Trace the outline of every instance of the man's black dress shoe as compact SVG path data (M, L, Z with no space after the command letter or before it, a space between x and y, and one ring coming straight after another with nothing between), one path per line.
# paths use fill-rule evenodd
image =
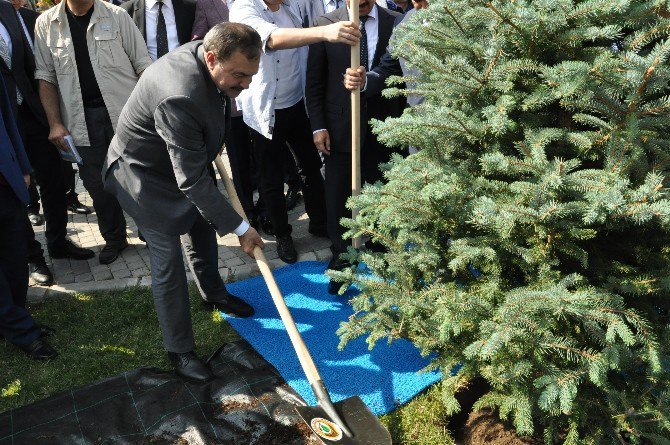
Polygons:
M349 261L340 258L338 253L333 256L327 267L328 270L332 270L341 271L347 268L351 265ZM340 281L335 280L331 278L327 290L329 294L334 295L338 294L340 289L344 283Z
M252 306L247 303L243 300L229 293L224 300L212 302L203 301L203 305L210 310L215 308L218 310L227 314L241 318L246 318L252 316L255 312Z
M327 292L331 295L335 295L339 294L339 291L344 283L340 281L337 281L331 278L331 279L328 284Z
M54 281L53 276L47 265L44 263L29 263L29 273L31 278L38 284L44 286L51 286Z
M50 256L55 259L64 258L69 258L79 260L84 260L92 258L96 255L92 250L79 247L67 238L60 245L53 247L48 247L48 251Z
M81 203L76 196L72 199L69 199L67 207L70 212L78 214L87 215L93 212L92 208Z
M280 259L285 262L290 264L297 262L298 255L293 242L291 235L287 235L285 236L276 238L277 244L277 252Z
M179 376L190 381L199 382L206 382L210 380L214 377L209 369L197 356L193 351L183 353L178 353L168 352L168 356L175 369L175 373Z
M123 250L128 247L129 244L124 240L123 244L118 244L114 245L106 244L101 251L99 255L99 260L100 264L110 264L115 261Z
M28 212L28 218L32 226L39 226L43 224L44 222L43 216L38 213L29 211Z
M47 360L56 358L58 354L46 341L40 338L30 344L26 346L19 347L25 352L27 356L35 360Z
M285 196L286 203L286 207L289 211L295 208L299 201L301 196L300 191L299 189L293 189L289 188Z

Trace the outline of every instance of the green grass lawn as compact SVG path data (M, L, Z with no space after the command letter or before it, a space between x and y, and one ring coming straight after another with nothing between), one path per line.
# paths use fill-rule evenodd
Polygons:
M57 334L48 340L60 353L58 359L48 362L35 362L7 342L0 341L0 412L28 404L69 389L79 387L100 379L141 367L171 368L163 347L149 288L130 288L123 291L68 295L51 298L40 304L32 306L31 310L37 321L57 329ZM393 444L416 445L448 445L453 443L446 429L446 419L440 404L438 391L432 388L405 406L381 418L393 434ZM215 312L202 309L196 289L191 288L193 324L199 356L206 356L216 350L221 344L239 338L234 330Z

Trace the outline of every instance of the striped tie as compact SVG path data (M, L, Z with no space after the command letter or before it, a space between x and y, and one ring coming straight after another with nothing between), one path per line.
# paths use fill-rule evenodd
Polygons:
M2 37L0 37L0 55L6 64L11 71L12 63L8 45ZM17 86L16 95L17 93L17 103L19 106L23 102L23 98L19 91Z

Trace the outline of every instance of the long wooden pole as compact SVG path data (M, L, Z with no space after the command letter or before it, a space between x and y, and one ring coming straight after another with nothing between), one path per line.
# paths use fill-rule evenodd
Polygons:
M254 256L256 260L260 271L267 285L274 303L285 326L291 341L298 356L301 365L310 383L311 384L321 380L320 375L308 350L297 328L274 277L261 248L256 246L254 250ZM232 206L244 219L248 221L247 217L243 209L226 168L220 156L216 156L215 164L223 181Z
M331 420L338 424L347 437L352 437L351 433L334 406L311 355L308 350L281 293L261 248L256 246L253 253L266 284L298 357L299 361L319 403ZM247 217L240 202L231 179L221 157L217 156L215 160L216 167L223 181L231 203L236 211L247 221Z
M360 106L360 90L356 89L351 92L352 151L352 196L356 196L360 194L361 184L360 163L361 137ZM352 69L356 69L361 66L360 59L360 42L356 45L351 47L351 53L350 64ZM349 6L350 12L350 20L359 25L359 0L350 0ZM352 246L355 248L361 248L361 240L359 236L352 239ZM352 209L352 218L356 218L358 213L357 209Z

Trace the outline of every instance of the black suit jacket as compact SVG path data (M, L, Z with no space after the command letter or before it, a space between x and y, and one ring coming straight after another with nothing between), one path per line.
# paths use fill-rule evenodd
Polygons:
M195 20L195 16L196 0L172 0L174 11L179 43L181 45L191 41L193 24ZM120 7L126 10L133 20L141 32L146 42L145 2L145 0L131 0L121 4Z
M351 152L351 106L350 93L344 86L342 80L346 69L350 67L350 46L342 43L321 42L310 45L307 68L306 85L306 102L310 121L313 131L326 128L330 134L332 150ZM400 116L405 104L404 98L385 99L379 94L369 96L361 93L362 148L366 141L367 123L371 119L384 119L390 116ZM372 70L379 64L382 56L386 51L398 14L377 6L378 18L378 41L371 67ZM349 20L346 8L342 7L317 19L317 27L345 20Z
M47 125L46 117L37 93L36 83L34 79L35 67L35 61L33 53L14 8L9 2L0 1L0 20L7 29L12 41L12 65L10 69L1 57L0 60L0 73L3 77L9 95L12 108L16 116L18 109L16 94L11 94L18 88L25 101L35 116L42 124ZM20 11L29 31L33 30L37 14L22 7Z

